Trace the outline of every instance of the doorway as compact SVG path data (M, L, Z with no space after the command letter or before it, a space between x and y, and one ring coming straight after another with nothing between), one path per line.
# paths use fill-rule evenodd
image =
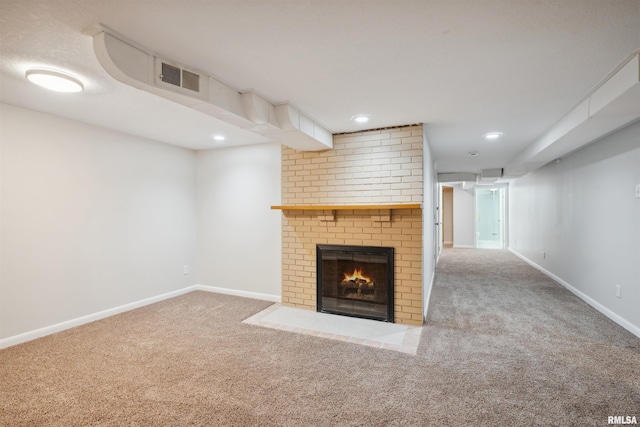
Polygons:
M503 249L505 240L505 187L476 187L475 191L476 209L476 248L495 249Z
M453 247L454 241L453 226L454 222L453 217L453 187L442 186L442 217L441 221L442 225L442 242L443 248L449 248Z

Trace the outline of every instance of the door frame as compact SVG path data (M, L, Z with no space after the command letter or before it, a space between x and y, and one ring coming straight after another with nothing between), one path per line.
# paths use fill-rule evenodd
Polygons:
M474 187L474 246L478 249L477 222L477 189L482 189L499 188L503 190L503 194L502 219L502 249L504 250L508 249L509 245L508 233L509 227L509 187L508 183L500 183L491 185L483 184L476 184Z

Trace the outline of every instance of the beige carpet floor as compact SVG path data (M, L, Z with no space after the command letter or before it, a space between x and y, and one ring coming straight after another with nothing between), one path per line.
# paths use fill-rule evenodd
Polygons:
M640 416L640 340L598 313L552 281L507 252L487 250L450 250L445 251L439 263L429 313L416 356L340 341L243 324L243 320L266 308L271 303L205 292L195 292L0 351L0 426L516 426L606 426L608 415Z

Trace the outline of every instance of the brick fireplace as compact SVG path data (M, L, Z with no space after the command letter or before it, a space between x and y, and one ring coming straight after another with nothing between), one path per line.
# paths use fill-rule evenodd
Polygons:
M423 233L421 204L423 200L423 132L421 124L403 127L368 131L334 136L334 149L321 152L300 152L286 147L282 148L282 206L276 208L282 209L282 304L312 310L317 310L316 277L316 245L339 245L393 247L395 251L393 309L395 323L422 325L422 291L423 287L422 260Z

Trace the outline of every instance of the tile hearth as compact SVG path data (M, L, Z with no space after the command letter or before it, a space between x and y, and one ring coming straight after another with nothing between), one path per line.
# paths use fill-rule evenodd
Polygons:
M304 309L289 307L276 303L264 310L244 320L243 323L263 327L337 340L415 355L419 344L422 327L342 316L316 312Z

